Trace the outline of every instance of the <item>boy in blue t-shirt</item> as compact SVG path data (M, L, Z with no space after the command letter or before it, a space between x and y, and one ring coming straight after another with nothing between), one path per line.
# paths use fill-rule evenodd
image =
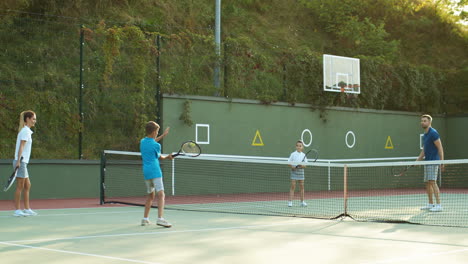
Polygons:
M432 119L431 115L421 115L421 125L424 130L423 143L423 149L417 159L418 161L423 159L427 161L436 160L444 160L444 153L441 140L437 130L431 127ZM442 207L440 203L440 191L436 181L437 179L439 166L435 164L429 165L424 165L424 180L429 202L427 206L422 207L421 210L428 210L434 212L442 211ZM445 170L444 169L444 164L441 164L441 171ZM433 203L433 195L436 199L436 204Z
M148 195L145 205L144 216L141 223L143 226L151 224L148 217L156 192L158 197L157 206L158 204L158 218L156 224L165 227L171 227L172 225L163 218L164 211L165 197L164 188L162 178L162 172L160 166L159 160L167 159L172 160L173 158L171 155L161 156L161 145L157 142L169 133L169 129L168 127L161 136L157 137L160 127L156 122L151 121L147 123L145 128L147 136L140 141L140 150L143 163L143 172Z

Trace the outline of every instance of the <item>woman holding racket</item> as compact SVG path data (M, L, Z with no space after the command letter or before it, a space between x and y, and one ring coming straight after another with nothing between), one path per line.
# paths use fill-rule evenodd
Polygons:
M165 201L165 196L161 170L159 160L167 159L171 160L173 159L172 155L161 156L161 145L157 142L169 133L167 128L161 136L157 137L160 127L156 122L151 121L147 123L145 128L147 136L140 141L140 150L143 163L143 172L148 196L145 204L144 217L141 223L143 226L151 224L149 220L149 213L154 199L157 193L158 199L157 203L158 211L158 218L156 224L165 227L171 227L172 225L163 218Z
M14 203L15 209L14 216L33 216L38 214L30 209L29 196L31 185L27 167L30 158L32 145L32 136L33 132L31 129L36 124L36 114L32 111L28 110L23 112L20 114L19 131L16 142L15 155L13 163L13 168L18 168L16 189L14 199ZM20 210L20 204L21 196L23 194L24 210Z
M292 203L296 186L296 181L299 181L300 192L301 206L307 206L307 204L304 200L304 171L305 165L297 165L297 163L303 162L307 162L307 157L303 152L304 148L303 141L297 141L295 146L296 150L290 156L288 162L290 162L289 167L290 165L291 171L290 178L291 180L288 205L290 207L292 207Z

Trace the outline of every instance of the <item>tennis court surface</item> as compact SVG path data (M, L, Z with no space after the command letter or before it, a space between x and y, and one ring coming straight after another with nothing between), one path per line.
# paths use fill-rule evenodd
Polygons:
M144 207L134 205L144 203L140 153L109 153L103 158L100 199L46 200L32 200L32 206L40 215L32 217L13 217L12 201L0 202L0 263L157 263L161 264L204 263L357 263L367 264L388 263L468 263L468 183L466 175L468 160L444 160L446 167L439 181L443 210L434 212L419 209L428 202L421 179L425 163L404 161L363 163L321 162L307 164L305 175L305 200L308 206L300 206L297 191L292 206L288 207L289 185L287 161L201 156L195 159L178 159L162 164L166 194L166 217L174 226L168 229L154 225L140 226ZM409 166L413 167L402 175L398 171ZM155 221L156 209L152 209L151 220Z
M173 228L165 228L154 225L139 226L143 208L130 206L64 209L37 209L39 215L34 217L12 217L12 210L0 211L0 220L2 229L0 239L0 259L2 264L19 263L151 263L170 264L195 263L374 263L466 263L468 259L468 237L466 228L431 226L408 224L358 222L347 219L343 220L326 220L303 218L172 210L166 210L166 218L174 224ZM151 216L155 218L155 210Z

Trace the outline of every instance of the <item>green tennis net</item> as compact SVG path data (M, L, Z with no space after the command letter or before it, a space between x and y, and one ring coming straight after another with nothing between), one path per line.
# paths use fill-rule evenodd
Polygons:
M370 159L365 162L336 162L319 160L313 163L304 163L304 201L307 205L301 204L300 184L297 180L291 206L289 206L291 185L290 174L291 170L286 159L257 157L205 155L195 158L179 157L171 161L162 161L161 165L166 196L166 209L246 214L305 217L328 219L347 217L360 221L401 222L434 225L468 227L468 178L466 174L468 167L468 160L450 160L441 162L445 167L444 171L437 171L437 184L440 188L441 211L420 210L429 203L424 181L424 167L428 165L437 166L436 162L394 161L388 162L376 162ZM144 205L146 198L146 189L143 179L140 153L135 152L105 151L102 158L101 189L101 203L120 203L134 205Z

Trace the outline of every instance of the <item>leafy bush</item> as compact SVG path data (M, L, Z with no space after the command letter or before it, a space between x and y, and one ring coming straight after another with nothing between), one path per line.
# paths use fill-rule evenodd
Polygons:
M0 32L1 59L0 70L0 158L11 158L16 136L19 112L30 108L38 113L37 133L41 135L35 139L35 158L77 158L78 132L83 131L83 153L85 158L96 158L103 149L138 150L138 142L144 133L142 128L145 122L157 118L156 88L160 86L162 93L219 96L234 98L256 99L265 104L282 101L292 104L307 103L319 109L325 121L327 106L338 106L436 113L460 113L468 111L468 94L466 90L468 71L466 48L468 40L466 32L444 8L438 8L430 1L400 0L396 1L378 0L244 0L237 3L223 3L224 13L223 44L220 58L215 52L212 27L214 11L212 1L164 0L112 1L108 0L90 1L12 1L8 0L0 3L0 10L15 9L23 11L2 13ZM362 93L358 96L323 91L322 57L323 53L360 58ZM80 46L79 41L81 31L85 37L83 63L84 91L83 106L84 118L81 122L78 110ZM216 65L220 67L221 87L214 87L213 78ZM107 19L102 21L90 19L75 19L69 16L81 16L80 12ZM191 104L187 103L181 118L189 124ZM287 15L292 24L286 26L280 23ZM156 36L162 37L161 46L156 45Z

